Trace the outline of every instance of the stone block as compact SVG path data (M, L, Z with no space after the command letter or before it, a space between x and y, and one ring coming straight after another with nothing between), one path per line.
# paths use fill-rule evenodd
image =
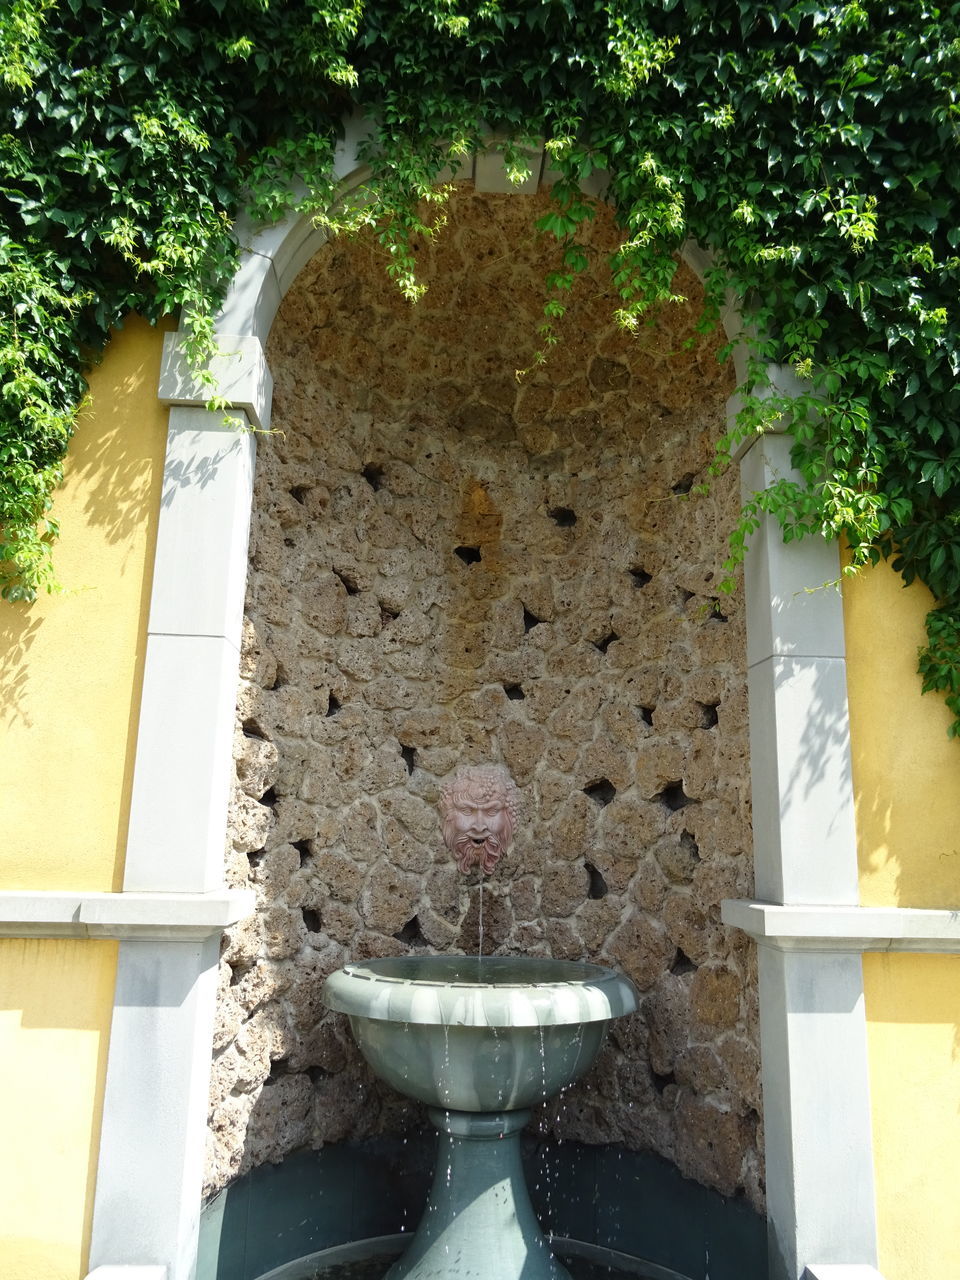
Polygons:
M371 869L359 899L359 911L366 926L384 934L398 933L415 913L420 890L418 878L408 873L402 872L387 863L379 863Z
M683 1089L678 1102L677 1149L677 1164L686 1175L715 1187L724 1195L732 1195L740 1183L741 1173L750 1138L749 1128L737 1113Z
M729 1029L737 1025L740 1011L740 992L743 979L731 969L718 965L701 965L693 976L691 988L691 1009L698 1022L705 1027Z
M674 957L675 949L664 927L659 921L644 915L636 915L617 927L607 941L606 953L633 981L641 992L652 987L665 973Z

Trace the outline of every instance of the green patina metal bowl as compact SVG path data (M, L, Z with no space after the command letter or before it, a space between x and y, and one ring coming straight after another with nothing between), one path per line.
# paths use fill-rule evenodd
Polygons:
M327 1007L348 1014L357 1045L375 1072L400 1092L441 1109L476 1112L505 1111L526 1108L555 1095L585 1073L597 1056L608 1021L637 1009L634 985L622 975L597 965L532 957L479 957L417 954L349 964L327 979L322 995Z

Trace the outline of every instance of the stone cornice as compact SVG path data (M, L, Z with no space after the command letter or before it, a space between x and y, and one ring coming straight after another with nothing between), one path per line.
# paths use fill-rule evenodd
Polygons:
M777 904L762 901L726 900L720 905L723 922L737 927L760 943L781 948L827 951L897 951L953 954L960 953L960 910L889 907L874 907Z
M44 891L18 890L0 892L0 937L184 940L205 938L240 920L254 909L254 895L251 891L223 889L207 893Z

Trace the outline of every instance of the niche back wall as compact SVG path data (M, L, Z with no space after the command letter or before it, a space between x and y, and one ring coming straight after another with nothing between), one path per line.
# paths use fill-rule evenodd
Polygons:
M436 810L439 780L462 762L502 761L523 790L524 816L514 845L484 889L483 950L603 961L623 968L641 989L641 1012L614 1025L597 1069L537 1119L554 1136L655 1150L705 1185L763 1203L755 974L745 938L719 923L719 900L752 892L743 601L718 595L726 535L737 514L737 477L722 476L701 496L733 375L716 361L717 340L696 335L701 286L684 267L675 285L690 301L666 309L635 337L617 329L606 257L617 242L612 217L602 214L587 232L592 268L577 284L557 347L535 366L545 272L558 266L551 246L532 231L546 198L480 194L460 185L449 203L447 228L420 255L428 294L412 308L386 278L384 256L373 238L330 243L301 274L279 310L268 353L276 383L273 432L259 442L228 881L255 887L260 909L225 938L213 1074L208 1192L253 1167L303 1147L408 1130L425 1122L419 1108L382 1088L358 1057L345 1024L318 1001L324 975L350 960L417 949L476 951L479 939L477 881L462 879L441 845Z

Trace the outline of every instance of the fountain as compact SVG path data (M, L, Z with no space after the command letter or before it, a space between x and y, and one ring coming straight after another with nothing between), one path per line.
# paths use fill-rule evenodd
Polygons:
M360 1051L375 1072L398 1091L428 1104L428 1114L441 1136L433 1185L425 1214L409 1248L389 1271L386 1280L570 1280L567 1272L553 1256L533 1212L521 1167L519 1138L534 1105L554 1096L587 1072L600 1049L608 1021L637 1009L636 993L628 979L599 965L534 957L486 956L480 955L410 955L350 964L327 978L323 994L327 1007L347 1014ZM461 770L442 790L443 839L465 873L475 866L488 875L510 845L516 821L518 793L506 771L493 765Z

